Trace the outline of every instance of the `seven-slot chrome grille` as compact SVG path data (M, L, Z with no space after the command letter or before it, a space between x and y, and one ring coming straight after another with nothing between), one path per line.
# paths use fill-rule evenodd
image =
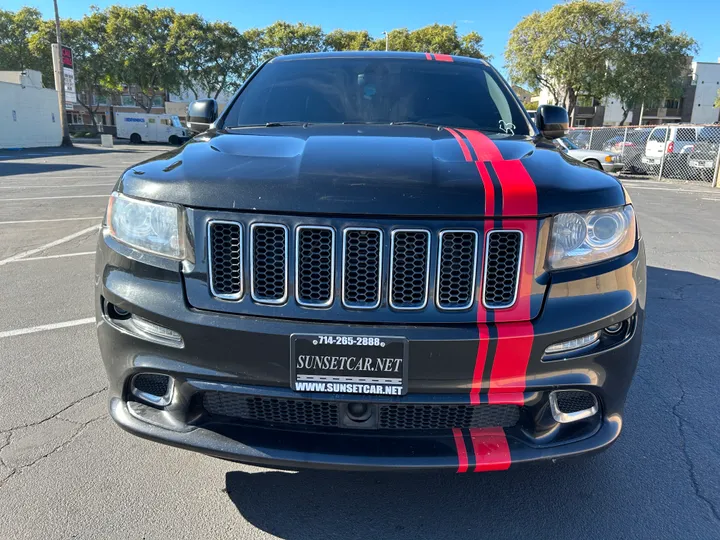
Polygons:
M210 220L207 235L210 294L221 300L240 302L249 288L251 300L258 304L285 304L293 294L297 305L309 308L327 308L340 305L351 310L377 309L384 301L393 310L423 310L433 301L435 308L445 311L469 310L475 305L480 261L484 262L481 301L488 309L510 308L516 300L522 249L522 232L513 230L493 230L486 234L485 241L473 228L432 231L420 228L401 228L349 227L338 229L323 225L299 225L292 228L280 223L254 223L250 225L224 220ZM483 257L478 255L482 245L484 249Z

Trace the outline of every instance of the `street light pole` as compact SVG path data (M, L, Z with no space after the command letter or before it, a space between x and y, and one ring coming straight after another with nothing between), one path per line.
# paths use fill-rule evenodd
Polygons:
M56 67L55 72L55 85L58 93L59 113L59 117L62 133L62 146L73 146L70 137L65 108L65 90L63 69L62 56L62 49L60 25L60 21L58 9L57 0L53 0L55 15L56 40L57 46L55 63Z
M385 37L385 42L386 48L385 46L385 51L389 51L389 36L388 32L384 31L382 33Z

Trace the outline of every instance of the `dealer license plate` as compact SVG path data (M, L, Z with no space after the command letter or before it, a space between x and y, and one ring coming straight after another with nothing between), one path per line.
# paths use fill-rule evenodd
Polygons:
M349 335L293 334L291 338L291 387L298 392L322 392L351 394L404 395L407 391L407 340L403 338Z

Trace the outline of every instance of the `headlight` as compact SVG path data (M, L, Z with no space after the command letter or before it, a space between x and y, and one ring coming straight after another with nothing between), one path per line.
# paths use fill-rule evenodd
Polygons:
M153 203L133 198L114 192L111 196L108 206L106 221L110 235L119 241L140 250L176 259L185 259L185 236L181 225L184 223L182 209L175 205Z
M548 259L548 266L552 269L561 269L581 266L595 263L622 255L633 249L636 237L636 224L634 212L631 205L620 208L593 211L582 213L568 213L556 215L553 220Z

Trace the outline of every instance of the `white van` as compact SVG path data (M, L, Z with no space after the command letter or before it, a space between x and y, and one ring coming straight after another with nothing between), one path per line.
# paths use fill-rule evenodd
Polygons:
M166 114L124 113L118 112L116 118L117 138L130 139L131 143L150 142L159 142L177 145L190 137L189 131L182 126L178 116Z
M686 174L688 157L692 152L697 141L697 135L699 128L695 126L688 126L664 124L653 128L647 140L644 155L641 160L651 171L656 170L661 164L665 153L664 173L674 176Z

